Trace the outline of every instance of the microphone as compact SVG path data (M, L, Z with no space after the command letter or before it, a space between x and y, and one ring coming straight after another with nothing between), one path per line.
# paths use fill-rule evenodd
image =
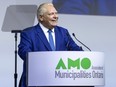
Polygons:
M90 51L92 50L84 44L76 38L75 34L73 32L72 34L76 40L80 43Z

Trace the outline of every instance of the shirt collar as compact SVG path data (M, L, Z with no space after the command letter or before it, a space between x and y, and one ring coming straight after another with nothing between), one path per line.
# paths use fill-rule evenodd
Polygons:
M48 32L48 28L44 27L40 22L40 26L44 32ZM54 29L55 28L51 29L54 34Z

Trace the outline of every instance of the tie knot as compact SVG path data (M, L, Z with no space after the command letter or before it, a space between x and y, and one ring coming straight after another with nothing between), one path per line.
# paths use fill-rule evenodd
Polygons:
M49 28L48 33L52 33L52 30L50 29Z

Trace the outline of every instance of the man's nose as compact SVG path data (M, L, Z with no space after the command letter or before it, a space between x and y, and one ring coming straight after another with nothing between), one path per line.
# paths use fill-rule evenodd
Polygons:
M58 18L58 14L54 14L54 18Z

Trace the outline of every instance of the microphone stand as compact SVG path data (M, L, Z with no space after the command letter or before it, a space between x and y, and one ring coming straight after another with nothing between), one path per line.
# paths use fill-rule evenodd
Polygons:
M15 67L14 80L14 87L17 87L17 76L18 78L17 69L17 34L21 32L21 30L13 30L10 32L15 34L14 39L15 37L15 52L14 50L15 56Z
M73 32L72 34L76 40L80 43L90 51L92 50L84 44L79 40L77 38Z

